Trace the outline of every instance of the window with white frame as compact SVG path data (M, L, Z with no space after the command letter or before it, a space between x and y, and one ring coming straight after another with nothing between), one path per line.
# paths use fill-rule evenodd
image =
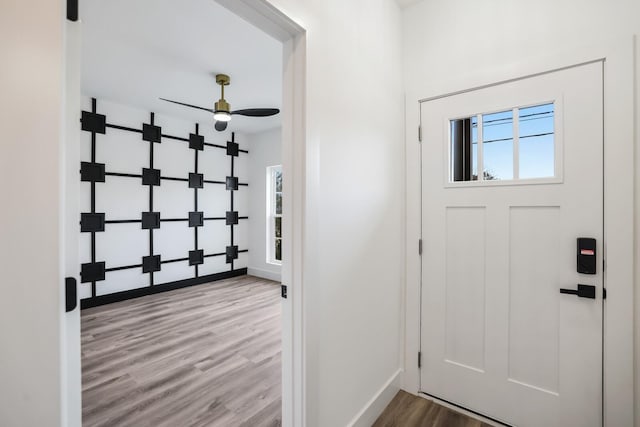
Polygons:
M267 167L267 256L266 263L281 265L282 257L282 169L280 165Z

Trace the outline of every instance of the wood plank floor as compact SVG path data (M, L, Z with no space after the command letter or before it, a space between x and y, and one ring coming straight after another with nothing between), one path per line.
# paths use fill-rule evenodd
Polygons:
M82 356L83 426L167 426L176 427L199 426L279 426L281 422L281 331L280 288L278 283L249 276L230 279L111 304L82 311Z
M492 426L442 406L430 400L416 396L401 390L397 394L373 425L373 427L490 427Z

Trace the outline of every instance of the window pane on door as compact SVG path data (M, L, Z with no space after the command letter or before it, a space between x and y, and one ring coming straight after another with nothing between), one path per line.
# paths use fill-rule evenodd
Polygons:
M471 119L471 151L472 157L471 161L472 173L471 180L478 181L478 167L477 160L478 138L478 117L474 115Z
M554 166L555 162L554 155L554 103L535 106L519 109L519 175L521 179L532 178L554 177L555 173Z
M450 181L468 181L477 180L477 116L462 119L450 120L450 151L451 155L450 174Z
M483 150L484 180L508 180L513 179L513 110L483 115L483 121L482 125L483 135Z

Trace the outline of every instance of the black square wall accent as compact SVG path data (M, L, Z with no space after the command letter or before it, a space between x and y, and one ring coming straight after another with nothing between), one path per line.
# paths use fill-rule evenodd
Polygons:
M151 255L149 256L145 256L142 258L143 272L144 273L156 272L161 270L161 255Z
M204 148L204 136L201 135L191 134L189 136L189 148L192 149L199 150L203 150Z
M238 258L238 247L236 246L227 246L226 249L226 263L231 263L233 260Z
M147 124L143 124L143 140L152 142L157 143L161 143L161 127L153 125Z
M198 265L203 264L204 255L203 254L203 250L192 250L194 251L189 251L189 265Z
M81 213L81 232L105 232L105 213Z
M226 151L227 155L234 156L238 156L239 154L239 144L229 141L227 143Z
M198 227L203 226L203 212L189 212L189 227Z
M81 162L81 181L86 182L105 182L105 164L101 163Z
M226 189L229 190L237 190L238 188L238 178L236 177L226 177Z
M97 281L101 281L105 279L105 262L97 262L95 263L86 263L81 265L81 283L84 283Z
M160 228L160 212L142 212L142 229L155 229Z
M153 169L143 168L142 173L142 181L143 185L156 186L160 186L160 175L161 171L158 169Z
M203 174L195 173L189 173L189 188L203 188Z
M81 125L82 130L96 133L105 134L106 132L106 116L99 114L86 111L82 111L81 117L82 127Z
M236 211L227 211L226 214L226 225L234 225L238 224L238 218L239 220L238 212Z

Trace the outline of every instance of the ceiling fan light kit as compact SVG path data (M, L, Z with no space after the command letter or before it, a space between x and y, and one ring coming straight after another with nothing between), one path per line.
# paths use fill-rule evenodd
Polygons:
M212 113L215 121L214 126L217 131L224 131L227 127L228 122L231 120L231 115L241 115L249 117L265 117L272 116L279 113L279 109L273 108L256 108L231 111L230 105L224 98L224 86L230 85L230 76L223 74L216 74L216 82L221 88L221 98L214 104L215 108L213 109L202 107L162 98L159 99L169 102L192 108L208 111Z
M223 74L216 74L216 83L221 86L221 98L215 103L214 116L214 120L219 121L227 122L231 120L231 112L230 105L224 98L224 86L229 85L230 83L230 76Z
M223 121L227 122L231 120L231 116L228 112L221 110L216 110L214 113L214 119L218 121Z

